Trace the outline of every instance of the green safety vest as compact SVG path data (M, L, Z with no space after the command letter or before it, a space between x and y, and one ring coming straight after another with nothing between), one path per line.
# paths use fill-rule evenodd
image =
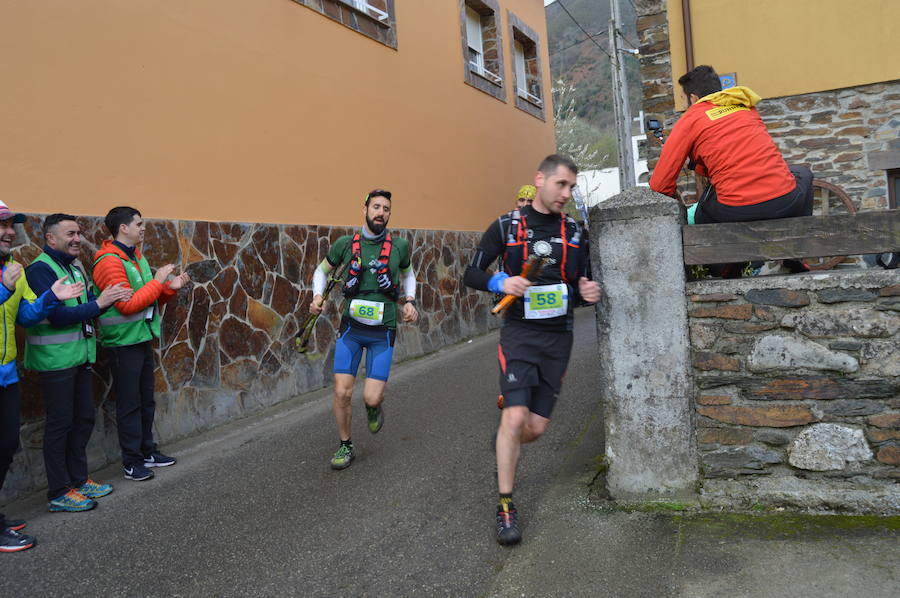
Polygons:
M47 371L67 369L86 363L94 363L96 359L96 340L93 336L85 337L82 322L61 328L52 326L47 320L43 321L27 330L24 357L24 365L27 370ZM71 272L59 265L55 260L45 253L41 253L34 261L48 264L58 278L68 275L67 285L86 281L79 268L73 267ZM73 307L88 301L87 286L80 297L66 300L63 305Z
M128 346L151 340L160 336L160 322L158 302L155 301L151 306L135 314L125 315L118 311L114 305L101 314L98 321L99 327L99 341L105 347ZM130 287L136 292L153 278L149 264L143 254L138 261L139 270L131 260L125 259L114 253L109 253L99 256L94 263L94 267L102 259L109 257L122 260ZM99 297L99 290L95 286L95 292Z

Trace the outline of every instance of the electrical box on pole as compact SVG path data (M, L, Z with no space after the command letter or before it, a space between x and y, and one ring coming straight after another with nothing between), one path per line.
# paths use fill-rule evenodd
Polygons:
M617 0L610 0L611 16L609 32L614 105L617 139L620 189L624 190L636 186L636 178L631 137L631 117L628 99L628 88L622 49L620 43L621 27L621 19Z

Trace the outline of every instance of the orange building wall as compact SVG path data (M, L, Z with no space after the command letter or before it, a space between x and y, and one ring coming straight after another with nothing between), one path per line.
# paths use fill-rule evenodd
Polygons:
M755 0L751 2L727 2L723 0L690 0L695 65L710 64L721 74L736 72L738 84L748 86L765 98L797 95L900 79L900 44L897 40L896 26L900 18L900 0ZM667 0L673 82L686 72L682 0ZM679 89L675 96L677 110L683 110L687 107Z
M491 218L512 205L517 186L531 180L537 161L555 149L543 1L539 0L500 0L507 102L501 102L464 83L458 3L451 0L396 0L397 51L382 45L291 0L77 0L0 0L0 139L0 197L18 211L103 215L112 205L134 205L150 218L340 225L359 223L363 193L377 186L394 191L393 227L482 230ZM507 8L541 35L546 123L515 108Z

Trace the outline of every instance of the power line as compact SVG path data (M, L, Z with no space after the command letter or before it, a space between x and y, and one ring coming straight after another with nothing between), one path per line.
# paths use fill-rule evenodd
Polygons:
M613 59L608 52L591 36L574 17L564 5L561 0L557 0L556 2L570 18L593 43L611 60Z
M556 49L550 53L559 53L576 46L589 40L591 38L585 38L562 48ZM606 34L607 30L605 29L601 31L596 33L592 37L598 37Z

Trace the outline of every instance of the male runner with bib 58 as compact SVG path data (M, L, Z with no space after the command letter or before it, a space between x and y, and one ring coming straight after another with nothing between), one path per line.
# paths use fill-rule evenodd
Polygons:
M350 259L342 292L345 299L334 358L334 410L340 445L330 462L333 469L344 469L350 465L354 457L351 435L352 394L362 353L366 348L366 379L363 391L363 398L366 406L369 431L374 434L381 429L384 419L382 404L390 369L397 324L397 299L403 298L401 318L405 322L415 322L418 317L415 301L415 277L410 260L411 252L407 240L393 236L387 229L391 213L391 192L377 189L366 195L364 207L365 225L356 233L338 238L316 270L313 279L313 298L309 309L312 314L322 313L327 274Z
M517 544L521 539L512 494L521 444L534 441L544 433L559 393L572 348L573 307L581 302L593 303L600 299L600 286L588 278L588 244L581 226L563 212L576 184L577 166L570 158L553 154L542 161L535 176L536 194L531 205L505 214L492 223L483 236L472 263L465 273L464 282L468 287L520 297L508 309L500 335L499 355L501 391L504 397L503 409L496 439L496 449L499 502L497 510L497 541L504 545ZM545 264L535 281L521 276L523 266L534 255L544 258ZM490 274L485 270L500 256L505 271Z

